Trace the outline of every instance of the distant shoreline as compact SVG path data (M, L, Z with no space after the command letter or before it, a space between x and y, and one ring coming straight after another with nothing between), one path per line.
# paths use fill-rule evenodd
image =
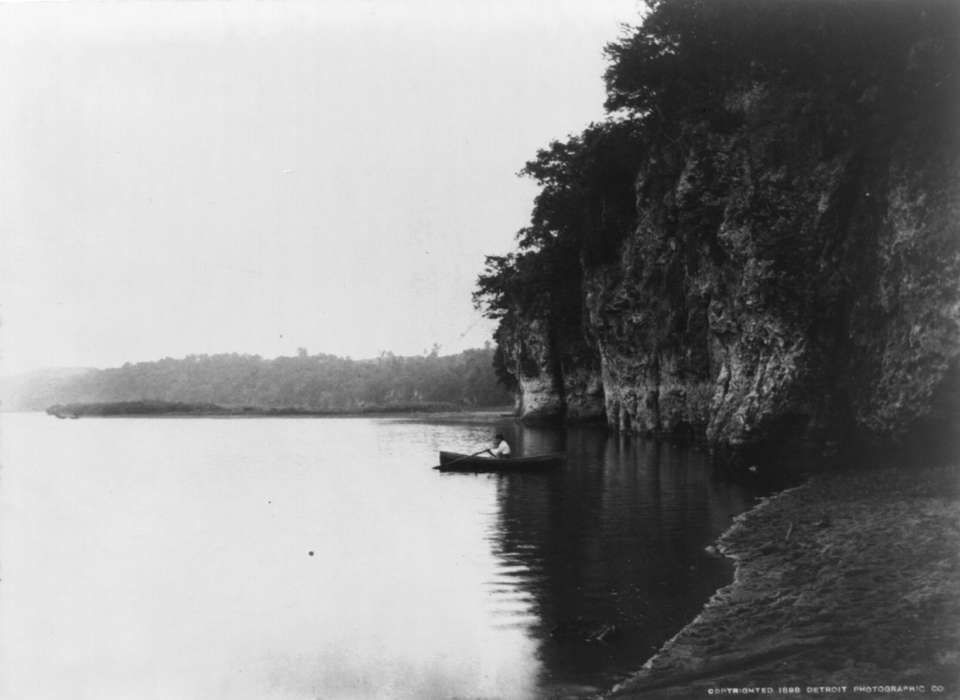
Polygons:
M293 417L316 418L377 417L397 417L412 418L420 415L451 420L488 420L492 418L513 418L511 407L498 406L465 408L450 404L437 403L382 405L340 410L316 410L291 407L281 408L269 408L248 406L230 407L206 403L198 404L158 401L132 401L128 402L107 402L59 404L48 407L44 413L61 419L145 417L156 418L236 418Z

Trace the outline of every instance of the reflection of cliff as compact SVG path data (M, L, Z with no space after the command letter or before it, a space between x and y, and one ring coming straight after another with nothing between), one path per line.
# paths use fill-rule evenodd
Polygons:
M610 102L631 112L634 121L604 126L541 154L532 171L544 188L533 217L543 232L515 262L516 276L531 278L549 291L573 285L579 300L564 307L578 323L564 328L555 292L549 314L508 288L500 336L507 366L518 375L527 417L603 415L610 426L649 435L699 435L732 457L772 447L812 447L828 453L853 435L872 444L923 435L935 440L956 433L960 420L960 122L955 67L959 64L960 4L922 0L899 3L796 3L778 12L770 2L686 3L661 2L642 30L617 46L608 78ZM615 181L609 177L623 154L629 154L629 175ZM558 271L544 281L534 276L552 263ZM575 249L576 264L554 262Z
M729 525L731 515L748 507L746 495L736 487L710 481L702 453L607 436L600 431L569 430L566 437L567 465L556 475L512 475L499 478L497 527L491 536L495 555L502 561L504 573L495 584L502 595L527 599L537 620L530 632L541 641L540 652L545 684L596 683L598 673L611 674L603 682L616 680L615 673L633 670L637 660L651 652L685 623L719 585L726 581L729 571L724 563L707 557L702 549ZM554 433L526 430L518 438L527 448L557 447ZM603 641L589 639L615 626Z

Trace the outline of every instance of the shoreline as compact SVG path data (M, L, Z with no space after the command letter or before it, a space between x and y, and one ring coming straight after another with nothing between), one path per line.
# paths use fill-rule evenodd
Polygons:
M336 411L319 411L291 408L273 409L249 407L238 408L208 405L187 406L183 407L173 405L142 409L131 409L121 404L86 404L82 405L59 405L36 411L60 419L101 418L195 418L199 419L220 418L353 418L365 417L417 420L427 419L454 422L492 422L498 420L513 420L514 416L505 414L505 407L492 407L465 409L461 410L447 407L430 408L417 406L381 407L372 407L368 409Z
M603 696L613 698L631 697L677 699L748 694L793 697L911 697L924 694L957 697L960 692L960 497L957 466L905 470L892 468L850 471L814 476L804 484L765 498L737 518L712 549L734 562L734 580L711 597L698 616L667 642L638 672Z

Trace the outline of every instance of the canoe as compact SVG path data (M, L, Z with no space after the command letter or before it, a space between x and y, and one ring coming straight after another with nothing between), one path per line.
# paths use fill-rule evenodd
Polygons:
M472 456L454 452L440 451L440 464L437 468L441 471L488 472L532 471L552 469L558 467L564 459L564 453L550 453L532 456L510 457Z

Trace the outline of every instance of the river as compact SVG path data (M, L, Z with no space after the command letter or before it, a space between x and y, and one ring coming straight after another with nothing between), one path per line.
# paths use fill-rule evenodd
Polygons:
M0 698L118 699L511 698L589 695L624 678L692 618L715 589L729 581L732 567L703 551L753 499L743 488L712 478L703 452L584 429L531 429L505 422L499 425L520 454L565 449L569 458L556 474L474 475L433 471L440 448L472 453L490 443L490 424L453 424L397 418L133 418L58 420L42 414L2 414L0 441Z

